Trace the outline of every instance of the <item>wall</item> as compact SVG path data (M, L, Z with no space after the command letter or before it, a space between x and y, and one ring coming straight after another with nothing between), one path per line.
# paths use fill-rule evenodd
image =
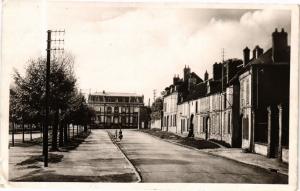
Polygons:
M289 149L283 148L282 151L282 161L288 163L289 161Z
M151 129L156 128L161 129L161 119L156 119L158 120L151 120Z
M258 154L260 154L266 156L267 156L267 144L257 143L255 143L254 146L254 152Z
M177 119L178 117L177 123L178 127L177 128L177 133L182 134L186 134L188 131L189 127L190 111L190 106L189 102L184 102L179 105L178 106Z
M169 95L165 96L163 100L163 107L164 105L163 112L163 126L162 130L165 131L167 131L176 132L177 120L177 108L178 96L178 92L174 92Z
M250 71L246 71L246 72L241 75L240 75L239 79L240 83L240 114L241 112L243 118L242 121L242 148L247 149L251 148L250 147L251 130L252 120L251 110L252 110L251 106L252 102L252 82L251 84L252 77Z

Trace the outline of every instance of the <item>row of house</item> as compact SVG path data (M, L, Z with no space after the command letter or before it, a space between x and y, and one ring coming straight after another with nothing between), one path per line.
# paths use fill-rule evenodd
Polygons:
M287 34L283 28L280 32L276 29L272 36L272 47L265 51L257 45L254 49L250 58L250 50L247 46L243 51L243 59L229 59L220 63L213 64L213 73L211 79L206 71L203 79L195 73L187 66L183 69L183 78L180 78L178 74L173 77L173 83L169 86L165 88L163 95L163 111L162 119L160 127L156 125L151 128L160 128L164 131L169 131L186 136L192 132L194 136L209 140L214 140L225 143L232 147L240 147L247 151L257 153L271 157L275 157L288 163L289 113L290 51Z

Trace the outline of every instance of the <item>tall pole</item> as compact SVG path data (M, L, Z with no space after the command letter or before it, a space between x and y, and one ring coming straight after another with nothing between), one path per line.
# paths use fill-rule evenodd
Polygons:
M45 125L43 129L43 145L44 163L44 167L48 167L48 137L49 113L49 85L50 69L51 51L51 30L48 30L47 33L47 54L46 73L46 94L45 107L46 111L45 120Z

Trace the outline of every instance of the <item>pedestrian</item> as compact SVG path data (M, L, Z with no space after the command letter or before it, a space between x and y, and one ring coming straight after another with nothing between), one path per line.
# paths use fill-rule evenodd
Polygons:
M121 128L119 131L119 137L120 141L121 141L123 137Z
M116 128L115 133L115 139L119 138L118 137L118 133Z
M193 120L194 116L192 113L190 121L190 127L188 135L188 137L193 138L194 136L194 127Z

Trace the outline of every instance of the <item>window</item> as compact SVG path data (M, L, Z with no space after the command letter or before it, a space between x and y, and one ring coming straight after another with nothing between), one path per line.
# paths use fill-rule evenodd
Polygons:
M246 103L248 106L249 102L249 81L247 78L246 85L246 93L245 91L246 97Z
M119 113L119 107L114 107L114 113Z
M173 123L172 118L172 114L170 117L170 126L172 126L172 121Z
M175 113L173 118L174 120L174 126L178 125L176 123L176 115Z
M167 103L164 103L163 109L165 113L166 111Z
M125 116L122 116L121 120L122 124L125 124L126 120Z
M107 107L107 113L112 113L112 108L111 107Z
M133 123L138 123L138 121L136 116L134 116L133 119Z
M242 108L244 105L244 81L240 81L242 82L239 84L241 84L240 91L240 104Z
M122 113L125 113L126 109L127 108L123 107L121 109Z

